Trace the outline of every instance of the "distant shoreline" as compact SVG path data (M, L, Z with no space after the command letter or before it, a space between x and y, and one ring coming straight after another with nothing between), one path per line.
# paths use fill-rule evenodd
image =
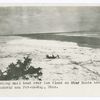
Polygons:
M73 35L77 33L73 33L71 34L73 34L72 36L69 32L70 35L68 35L70 36L66 35L66 32L65 34L60 32L61 33L56 32L58 33L41 33L35 34L37 33L31 34L21 34L7 35L1 35L4 36L16 36L25 37L33 39L42 40L55 40L65 42L73 42L78 44L79 46L84 47L96 48L100 48L100 40L99 33L95 33L92 35L96 34L99 36L95 37L97 36L90 36L88 37L88 33L83 33L86 34L87 34L87 36L83 36L85 35L81 36L81 33L79 33L78 32L79 36L78 35L74 36ZM90 32L89 33L90 35Z
M41 34L24 34L18 35L16 36L27 37L32 39L47 40L55 40L65 42L74 42L78 44L79 46L84 47L96 48L100 48L100 37L99 39L97 35L97 37L93 37L92 35L92 37L80 36L73 36L73 35L71 36L59 35L59 32L57 36L57 33L52 34L50 33L46 34L48 33L43 33Z
M20 34L22 33L16 34L17 33L13 34L15 33L9 34L7 34L3 35L5 34L0 34L0 36L11 36L22 35L35 34L52 34L65 33L95 33L93 32L98 33L100 33L100 31L72 31L64 32L66 31L62 31L60 32L38 32L28 33L24 33Z

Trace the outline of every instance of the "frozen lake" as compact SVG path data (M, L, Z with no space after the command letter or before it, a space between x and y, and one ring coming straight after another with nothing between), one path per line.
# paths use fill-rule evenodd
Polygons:
M71 81L76 80L80 81L85 80L83 81L94 80L100 80L100 40L99 33L94 34L90 33L86 34L87 33L82 34L76 33L75 34L71 33L67 34L66 33L62 33L56 34L58 33L53 34L47 33L49 34L43 33L39 34L25 34L10 36L0 36L0 69L2 70L6 70L7 66L12 62L16 62L17 59L23 59L24 56L29 55L32 59L32 65L36 67L40 67L43 68L43 75L42 80L64 80ZM53 59L47 59L46 57L47 53L49 55L59 55L59 58Z

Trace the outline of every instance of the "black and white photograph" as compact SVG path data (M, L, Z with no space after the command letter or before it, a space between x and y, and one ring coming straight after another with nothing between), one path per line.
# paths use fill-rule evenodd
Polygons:
M100 7L98 6L6 6L2 7L1 5L0 10L0 81L26 80L41 81L100 81Z

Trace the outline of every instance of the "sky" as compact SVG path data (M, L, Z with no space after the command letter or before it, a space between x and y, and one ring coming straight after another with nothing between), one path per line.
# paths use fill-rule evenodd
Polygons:
M9 34L26 34L39 33L48 32L46 33L53 32L64 32L81 31L100 31L100 7L71 7L65 6L60 7L52 6L42 6L28 7L22 6L24 7L0 7L0 34L6 35Z

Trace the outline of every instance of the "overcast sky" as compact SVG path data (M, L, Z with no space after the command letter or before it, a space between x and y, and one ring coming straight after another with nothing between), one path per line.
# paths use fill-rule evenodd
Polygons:
M25 33L27 34L41 32L61 32L78 31L100 31L100 7L1 7L0 10L0 34L21 34Z

